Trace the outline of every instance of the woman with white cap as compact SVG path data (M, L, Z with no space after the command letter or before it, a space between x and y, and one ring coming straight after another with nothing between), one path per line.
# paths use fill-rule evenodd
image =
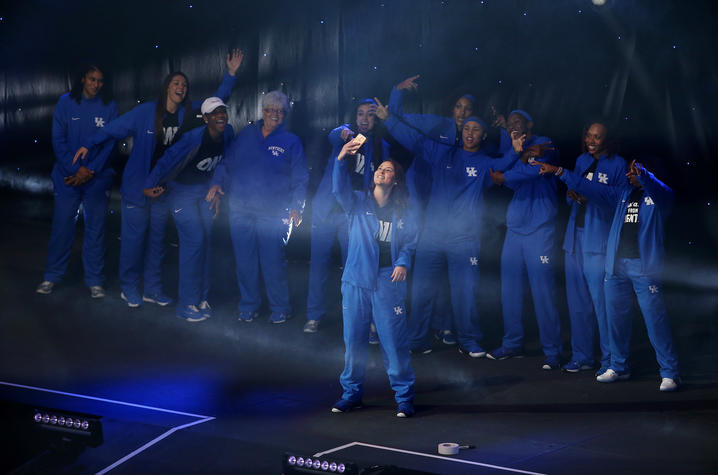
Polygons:
M218 211L219 196L208 197L209 184L215 169L221 160L234 135L232 127L227 122L227 107L219 97L210 97L202 103L201 112L206 125L184 133L179 141L163 154L145 181L144 195L154 199L170 189L170 203L179 238L179 283L177 316L193 323L211 317L211 308L208 302L210 252L209 243L212 222Z

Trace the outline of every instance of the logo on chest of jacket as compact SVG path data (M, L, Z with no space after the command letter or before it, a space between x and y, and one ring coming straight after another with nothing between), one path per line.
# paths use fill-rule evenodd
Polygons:
M549 257L547 256L540 256L540 260L542 264L548 264L549 262Z
M604 184L608 184L608 176L606 173L598 172L597 174L598 178L598 182Z
M96 127L104 127L105 123L103 118L101 117L95 117L94 119Z
M273 156L278 157L286 151L282 148L277 146L269 146L267 150L273 155Z
M196 166L197 169L204 172L209 172L215 169L218 164L222 158L222 154L214 157L208 157L200 161Z
M466 172L468 177L477 177L477 171L476 167L466 167Z
M644 197L644 203L648 206L654 205L654 202L651 197Z

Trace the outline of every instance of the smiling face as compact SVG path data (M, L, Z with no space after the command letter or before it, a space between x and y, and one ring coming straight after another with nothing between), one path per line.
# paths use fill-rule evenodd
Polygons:
M83 94L86 99L91 99L95 97L99 93L102 88L104 84L104 76L102 72L98 70L93 70L87 72L84 76L81 81L83 89Z
M264 106L262 110L262 116L264 123L263 127L268 131L272 131L281 124L282 124L284 119L285 113L284 109L279 105L273 104L269 104Z
M599 123L593 123L588 129L584 137L584 142L587 152L596 158L601 154L605 152L607 143L607 130L605 126Z
M392 186L396 184L396 172L393 164L389 161L383 161L380 165L376 170L374 174L374 184L378 186Z
M470 117L473 112L473 104L469 99L465 97L461 97L456 101L453 111L453 117L455 121L457 129L460 130L463 125L464 120L469 117Z
M226 107L222 106L219 106L211 112L203 115L204 120L207 125L211 135L215 138L224 132L226 128L228 116Z
M481 143L485 137L485 132L481 124L472 120L464 124L462 131L463 149L469 152L474 152L479 150Z
M533 123L528 121L526 117L519 113L513 112L515 113L510 114L507 120L506 129L510 137L514 131L520 135L529 135L531 127Z
M375 114L376 106L371 104L362 104L357 108L356 117L356 123L359 133L366 134L374 129L376 115Z
M172 103L178 106L183 102L187 94L188 86L187 79L183 76L178 74L172 77L168 86L167 91L167 104Z

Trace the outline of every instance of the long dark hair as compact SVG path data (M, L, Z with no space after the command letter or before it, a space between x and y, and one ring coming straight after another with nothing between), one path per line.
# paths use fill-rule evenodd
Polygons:
M155 111L155 119L154 123L155 139L157 143L164 143L164 131L162 125L164 115L167 109L167 92L172 79L176 76L182 76L185 80L187 84L187 90L184 99L180 105L185 107L185 119L191 111L191 100L189 99L190 87L189 80L185 74L179 71L174 71L165 77L161 85Z
M99 90L98 95L104 104L106 105L112 101L112 90L109 77L100 66L93 64L89 64L81 70L81 71L73 82L70 93L70 97L80 104L82 99L83 89L83 80L88 73L96 71L102 73L103 77L103 87Z
M375 118L374 126L370 131L368 139L371 142L365 143L364 147L372 147L372 164L374 169L378 168L382 161L383 149L383 140L387 133L387 132L382 122L377 118ZM360 106L367 104L372 105L377 105L373 99L369 98L365 98L360 100L357 104L355 109L353 118L349 128L355 133L355 135L359 133L358 126L356 123L356 115Z
M602 125L606 131L606 135L604 141L604 149L607 156L610 157L617 154L619 149L619 142L617 137L615 124L610 120L603 118L592 118L586 122L583 128L581 138L581 145L583 153L587 152L585 141L585 138L591 125L596 124Z
M406 213L406 209L408 205L409 195L409 190L406 184L406 179L403 166L395 160L391 158L386 158L381 162L389 162L393 165L395 182L396 183L392 189L389 199L394 207L397 216L402 216ZM372 181L369 189L373 197L373 192L376 186L372 177Z

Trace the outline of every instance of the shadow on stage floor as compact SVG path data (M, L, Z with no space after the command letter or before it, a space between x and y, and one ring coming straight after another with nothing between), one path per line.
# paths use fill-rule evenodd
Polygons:
M71 461L51 457L41 448L27 448L33 441L20 420L3 432L3 444L35 458L36 464L24 465L18 472L96 473L109 468L112 473L281 473L284 452L306 455L325 452L324 459L356 462L358 466L389 465L435 473L714 473L718 467L718 346L716 315L718 298L714 288L694 286L689 278L666 282L666 296L681 362L684 384L676 394L660 394L657 366L638 313L635 318L632 351L633 378L625 382L602 386L590 372L571 374L543 370L534 317L527 312L526 358L502 361L472 360L459 354L455 347L435 342L433 354L415 357L417 415L410 419L395 418L395 407L378 348L371 346L363 409L346 414L333 414L328 410L340 395L338 376L344 364L338 286L333 288L328 317L317 334L302 333L308 269L306 231L297 232L288 248L291 291L295 317L282 325L271 325L265 317L246 325L235 318L237 298L233 259L222 215L215 228L212 302L216 315L208 321L192 324L174 317L175 309L148 305L131 310L120 300L117 279L119 221L115 201L108 221L107 298L93 301L81 280L80 239L76 242L65 281L49 296L38 295L33 291L42 278L53 202L24 195L3 195L0 210L3 226L1 236L0 398L6 417L21 405L101 415L104 441L98 448L88 448ZM488 348L499 343L501 333L497 266L489 243L482 273L481 307ZM710 272L714 263L700 255L674 256L668 267L694 263L685 273ZM170 245L164 273L167 292L176 298L177 248ZM452 457L437 456L437 443L452 442L473 446ZM568 342L567 318L563 302L564 342Z

